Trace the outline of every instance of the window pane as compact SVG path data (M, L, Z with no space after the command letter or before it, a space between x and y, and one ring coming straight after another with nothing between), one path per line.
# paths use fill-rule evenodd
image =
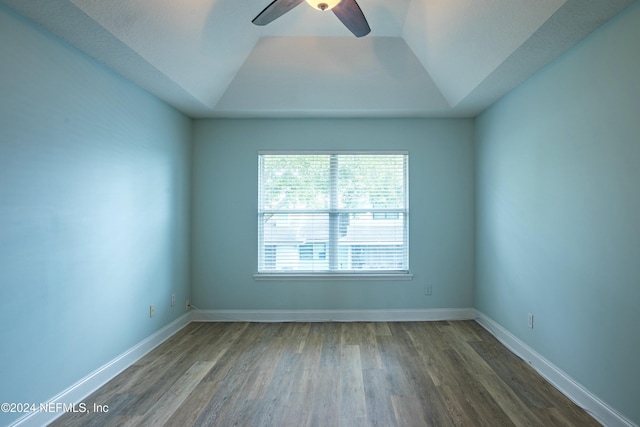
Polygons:
M405 205L405 157L397 155L340 155L338 163L338 176L339 208L365 208L388 209L403 209Z
M372 212L366 213L353 214L345 233L338 241L341 248L339 262L341 270L406 270L406 261L408 254L404 247L407 239L405 224L405 214L396 212L387 219L377 219Z
M261 266L260 270L264 269L288 271L300 271L329 270L326 252L326 244L329 238L329 214L263 214L263 239L265 248L273 247L275 254L271 269L267 265L267 258L265 253L265 265Z
M271 155L262 157L262 166L261 175L262 183L263 209L267 210L278 209L320 209L329 207L329 163L330 157L326 155L306 156L284 155Z

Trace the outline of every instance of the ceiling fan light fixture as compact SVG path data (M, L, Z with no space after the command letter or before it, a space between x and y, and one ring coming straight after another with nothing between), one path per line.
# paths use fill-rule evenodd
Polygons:
M332 9L334 7L342 1L340 0L306 0L307 3L312 7L318 10L319 10L323 11Z
M333 14L342 22L347 29L357 37L363 37L371 32L369 25L361 9L355 0L274 0L252 20L252 24L263 26L268 24L294 8L305 1L312 7L321 11L332 10Z

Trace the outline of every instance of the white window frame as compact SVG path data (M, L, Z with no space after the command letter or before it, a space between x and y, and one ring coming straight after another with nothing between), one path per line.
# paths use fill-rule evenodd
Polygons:
M353 270L342 271L340 270L315 272L317 271L259 271L253 276L257 280L398 280L412 280L413 276L409 270L409 155L408 151L373 151L369 150L347 151L311 151L298 150L294 151L258 151L258 166L260 170L260 157L266 155L373 155L377 154L394 155L402 155L406 156L404 176L405 192L405 205L403 210L405 237L406 259L405 263L407 270L365 270L361 271ZM326 247L327 255L332 262L337 262L339 223L339 213L344 213L333 205L335 198L331 196L332 204L327 212L331 216L329 233L331 237ZM266 214L262 210L263 202L259 199L258 204L258 265L263 264L263 243L262 216ZM259 169L259 198L262 198L262 173ZM331 164L332 183L335 172ZM354 212L354 210L344 210L348 212ZM376 211L385 213L383 209ZM330 267L335 269L335 264Z

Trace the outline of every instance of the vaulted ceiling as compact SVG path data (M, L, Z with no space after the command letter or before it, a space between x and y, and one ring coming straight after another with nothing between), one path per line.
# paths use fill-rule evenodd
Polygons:
M303 3L265 27L254 26L250 21L272 0L0 0L5 4L128 79L192 117L453 117L474 116L628 6L632 0L357 0L372 29L370 35L355 38L330 11L318 11Z

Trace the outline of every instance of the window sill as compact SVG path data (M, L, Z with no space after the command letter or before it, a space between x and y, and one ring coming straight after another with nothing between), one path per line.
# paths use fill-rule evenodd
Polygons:
M378 280L401 281L413 280L413 274L409 273L258 273L253 276L256 281L286 281L290 280L303 281L320 281L343 280Z

